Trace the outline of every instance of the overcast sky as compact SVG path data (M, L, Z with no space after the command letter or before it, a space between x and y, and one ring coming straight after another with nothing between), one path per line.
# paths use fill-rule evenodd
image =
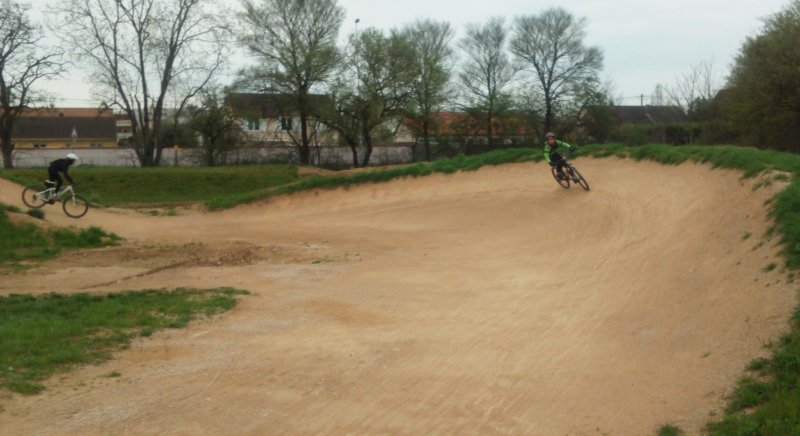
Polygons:
M562 0L557 3L534 0L459 1L453 0L339 0L347 15L341 30L342 36L355 30L355 19L359 18L358 28L375 27L382 29L392 29L421 18L450 22L460 38L466 23L481 23L491 16L506 17L508 26L516 16L538 14L551 7L561 7L576 16L587 18L585 45L598 46L604 54L603 78L613 82L615 97L625 97L624 104L639 104L639 95L650 96L658 84L671 85L682 75L701 62L712 61L720 74L726 74L745 38L756 34L763 26L763 19L788 5L790 0L767 0L740 2L725 0ZM63 106L92 106L88 85L80 72L73 68L72 74L64 79L45 85L61 99L56 103ZM48 0L29 1L37 11L43 9ZM236 8L240 4L237 0L221 0Z

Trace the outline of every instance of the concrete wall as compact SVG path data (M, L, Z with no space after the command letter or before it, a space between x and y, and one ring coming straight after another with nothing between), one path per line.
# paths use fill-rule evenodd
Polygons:
M134 151L130 148L102 149L15 149L13 156L14 168L47 167L50 161L65 157L68 152L77 153L80 165L130 167L139 166L139 162ZM297 147L292 146L271 146L256 148L242 148L229 153L227 161L231 164L298 163ZM311 157L312 164L330 167L352 167L352 154L349 147L324 147L312 147ZM412 150L409 144L399 146L374 147L369 165L403 164L412 162ZM165 149L162 154L161 166L200 166L202 161L200 149L182 149ZM0 156L0 165L2 165L2 156Z
M75 149L15 149L12 155L14 168L47 167L51 161L65 157L68 153L73 152L78 155L80 164L84 165L105 166L138 166L138 160L134 151L128 148L106 149L77 148ZM0 162L2 162L2 156L0 156Z

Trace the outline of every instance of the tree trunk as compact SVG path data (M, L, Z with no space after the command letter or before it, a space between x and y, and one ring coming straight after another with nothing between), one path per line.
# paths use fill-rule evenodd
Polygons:
M4 165L3 165L5 169L13 169L13 162L12 158L14 146L11 140L11 127L3 128L2 138L0 138L0 148L2 148L2 152Z
M354 169L359 167L358 152L357 145L355 144L351 144L350 146L352 155L353 165Z
M157 138L154 138L154 145L155 155L154 160L153 162L154 166L159 166L162 156L163 149L162 148L159 138L155 137Z
M427 118L422 121L422 130L424 141L424 145L426 157L426 161L431 161L430 139L429 136L429 122Z
M554 114L553 113L553 103L546 92L545 99L545 103L546 107L545 111L544 128L545 132L551 132L552 130Z
M153 151L153 145L149 138L144 138L143 143L141 147L141 152L139 156L141 167L150 167L154 166Z
M0 130L0 147L3 151L3 168L9 169L14 168L14 163L11 159L12 155L14 152L14 144L11 140L11 133L14 129L14 120L13 115L9 110L0 118L0 123L2 123L2 130ZM0 110L4 110L1 107Z
M488 146L490 150L493 149L493 124L492 120L493 116L493 112L491 110L488 112L487 119L487 140Z
M3 165L5 169L13 169L13 159L12 161L13 149L9 140L7 143L5 138L3 138L2 151L4 165Z
M310 161L310 151L308 129L307 124L308 112L305 106L305 98L300 96L299 107L299 111L301 135L301 143L299 146L299 153L300 163L304 165L309 165Z
M365 150L362 165L364 168L368 167L372 152L373 149L371 141L371 137L368 132L364 132L364 142Z

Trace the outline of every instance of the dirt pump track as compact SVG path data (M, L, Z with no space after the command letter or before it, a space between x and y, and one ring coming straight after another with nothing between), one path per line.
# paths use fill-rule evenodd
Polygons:
M539 434L543 435L650 434L669 422L694 435L725 407L725 399L751 359L767 355L764 345L786 331L797 292L780 268L767 272L769 263L781 263L777 241L762 238L770 224L766 203L781 186L753 188L758 179L742 179L740 172L687 163L677 166L613 159L579 159L576 163L593 190L560 189L544 164L511 164L460 173L301 193L214 213L187 211L171 218L115 209L94 209L77 222L52 207L45 208L47 220L59 225L100 226L127 239L122 246L71 254L28 271L1 276L0 293L105 292L131 289L230 286L250 290L233 312L140 340L102 365L82 367L48 381L45 393L29 397L0 392L0 434ZM19 205L20 186L0 180L0 202Z

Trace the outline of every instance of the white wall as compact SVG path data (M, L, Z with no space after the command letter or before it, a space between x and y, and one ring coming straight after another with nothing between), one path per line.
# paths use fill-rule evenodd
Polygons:
M51 161L65 157L68 153L73 152L79 157L79 163L83 165L106 166L138 166L138 160L134 151L130 148L108 149L92 149L88 148L84 149L15 149L12 155L13 163L15 168L47 167ZM2 162L2 156L0 156L0 162Z
M117 149L16 149L13 153L13 163L15 168L26 168L47 167L50 161L65 157L67 153L73 152L78 155L80 165L128 167L139 166L139 162L134 151L128 147ZM299 163L297 148L293 146L243 147L228 155L228 164ZM317 165L340 167L352 167L352 155L349 147L326 146L324 147L312 147L311 155L312 164ZM374 147L369 165L403 164L412 162L411 145L404 146ZM199 149L176 149L169 148L162 151L161 166L200 166L198 157ZM0 168L2 165L2 156L0 156Z

